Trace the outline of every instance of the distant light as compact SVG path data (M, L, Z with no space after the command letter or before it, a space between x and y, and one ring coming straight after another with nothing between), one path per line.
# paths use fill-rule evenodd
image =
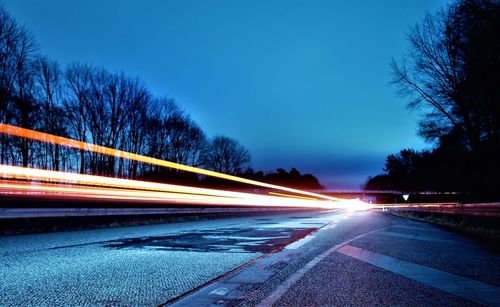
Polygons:
M331 209L364 210L372 207L358 199L348 200L248 179L149 157L106 147L23 128L0 123L0 133L9 135L112 156L185 171L267 188L310 196L306 197L281 193L269 192L273 196L203 188L151 182L63 172L5 165L0 165L0 177L24 181L0 181L0 193L6 194L35 195L43 196L47 195L60 195L77 198L102 198L139 200L208 205L239 205L322 208ZM33 180L42 182L33 186Z
M286 187L253 180L199 168L176 163L119 150L89 143L72 139L49 134L6 124L0 123L0 133L58 145L117 157L146 163L180 170L219 178L251 185L274 189L284 191L310 196L322 199L333 200L343 200L340 198L332 197L320 194Z
M215 189L211 189L143 181L107 177L37 169L4 165L0 165L0 177L8 179L0 182L0 194L19 195L54 196L63 196L69 199L79 199L83 198L129 200L150 201L165 203L181 203L197 205L235 205L267 207L293 207L339 209L347 209L346 203L339 201L314 200L285 196L272 196ZM36 185L32 183L38 181Z

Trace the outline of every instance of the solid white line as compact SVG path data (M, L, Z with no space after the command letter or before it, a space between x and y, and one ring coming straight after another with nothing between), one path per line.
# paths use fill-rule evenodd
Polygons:
M344 245L338 252L378 267L441 290L479 303L491 306L495 306L499 304L500 294L500 288L492 285L428 267L373 252L349 245Z
M287 290L307 273L311 269L315 266L322 260L329 255L345 245L346 245L353 241L370 234L390 228L391 227L386 227L368 232L357 236L334 246L321 254L317 256L306 264L305 266L298 270L293 274L284 282L269 296L260 302L256 307L266 307L271 306L275 303L285 294Z

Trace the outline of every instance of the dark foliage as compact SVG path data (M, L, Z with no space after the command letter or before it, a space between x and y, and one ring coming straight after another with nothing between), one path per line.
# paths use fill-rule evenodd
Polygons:
M500 151L500 42L500 2L487 0L461 0L434 15L428 14L421 23L413 27L409 35L410 49L402 61L392 63L393 83L398 86L400 93L412 99L408 106L421 112L422 116L419 133L428 140L438 142L438 146L434 151L418 153L408 150L387 157L386 174L371 178L366 187L381 186L389 188L408 189L456 190L469 193L479 198L491 198L499 195Z
M251 170L249 170L241 176L251 179L270 183L289 187L293 187L301 189L322 189L324 188L319 182L317 178L310 174L306 174L302 175L296 168L291 168L290 172L288 172L282 168L278 168L276 172L272 172L265 174L261 171L255 172L255 173Z
M467 186L465 185L470 171L470 153L464 149L463 143L459 142L451 137L449 136L443 138L439 147L431 151L425 151L419 152L409 149L405 149L396 154L391 154L387 156L383 174L370 178L365 185L365 188L371 190L394 190L410 192L421 191L435 191L439 192L462 191L466 191Z

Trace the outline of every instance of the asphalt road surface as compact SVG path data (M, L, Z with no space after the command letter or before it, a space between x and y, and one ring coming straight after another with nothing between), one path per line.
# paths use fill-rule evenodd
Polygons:
M165 304L180 306L208 306L212 305L243 306L315 306L364 305L437 306L500 305L500 256L473 240L435 226L372 211L348 213L328 212L307 212L143 226L5 237L0 237L0 306L84 305L93 306L151 306Z

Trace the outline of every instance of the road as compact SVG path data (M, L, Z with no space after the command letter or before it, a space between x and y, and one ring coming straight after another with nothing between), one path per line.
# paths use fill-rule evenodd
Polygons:
M500 305L500 256L473 240L435 226L373 211L359 212L307 212L233 218L166 224L6 237L0 238L0 306L81 305L103 306L107 305L148 306L166 304L181 306L207 306L211 305L256 306L409 305L454 305L458 306L479 305Z

